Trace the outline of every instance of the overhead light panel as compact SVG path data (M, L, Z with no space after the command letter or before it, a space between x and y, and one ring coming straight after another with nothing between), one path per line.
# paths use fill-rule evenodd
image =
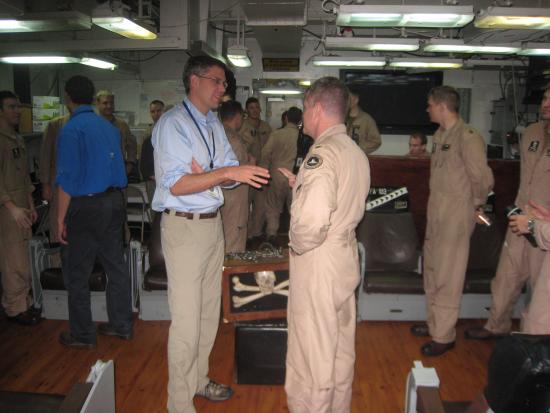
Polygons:
M389 66L397 68L422 68L445 69L457 69L463 66L463 61L458 59L446 59L424 58L394 58L390 60Z
M518 53L519 55L530 56L550 56L550 43L541 43L530 42L523 44L522 49Z
M312 62L314 66L331 67L382 67L386 65L386 59L383 57L346 57L324 56L318 56L313 58Z
M547 8L529 8L507 7L489 7L480 11L475 20L474 24L476 28L499 29L550 29L550 10Z
M251 67L252 63L248 55L248 49L244 46L236 45L228 48L227 53L227 57L232 64L237 67L244 68Z
M303 93L303 91L299 89L284 88L278 89L280 88L270 88L268 89L262 89L261 88L260 93L270 95L298 95Z
M76 63L80 63L80 58L70 56L66 56L56 55L50 54L52 55L20 55L0 57L0 61L4 63L15 64L55 64Z
M417 5L342 5L337 8L337 13L336 26L372 27L423 27L454 28L463 27L472 21L474 17L473 6L439 6Z
M340 37L333 36L325 38L325 49L352 50L388 51L415 51L419 49L419 39L393 38L382 38L348 37L342 36Z
M510 44L504 45L499 44L485 45L479 45L465 44L462 40L456 39L431 39L426 42L422 51L429 52L456 53L476 53L499 54L512 54L517 53L520 49L519 45Z
M486 59L468 59L464 61L463 68L481 68L485 67L494 69L496 67L528 67L528 63L526 60L516 59L512 60L508 59L504 60Z
M157 35L150 26L142 22L138 24L131 19L128 9L122 7L111 9L107 2L106 4L98 7L93 11L92 18L93 23L105 29L131 39L149 40L153 40L157 38Z
M89 30L92 26L91 17L77 11L56 11L54 12L28 13L18 17L17 19L0 19L0 33L40 32L45 31Z
M95 58L87 57L82 57L79 63L89 66L101 69L110 70L115 70L117 67L117 65L111 62L104 60Z

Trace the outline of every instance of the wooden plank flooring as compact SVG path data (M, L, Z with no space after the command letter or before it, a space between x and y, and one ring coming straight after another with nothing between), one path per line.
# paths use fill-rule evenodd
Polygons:
M57 342L58 334L67 328L68 322L48 320L33 328L21 327L0 320L0 390L66 394L75 382L85 380L92 364L98 359L114 359L116 367L117 413L150 413L165 412L167 375L166 345L169 322L147 322L136 320L134 341L127 342L111 337L99 337L99 344L96 350L66 349ZM486 377L486 366L494 343L465 340L462 335L466 327L479 325L480 321L459 321L457 344L454 351L435 359L420 356L419 347L426 339L412 337L409 332L410 322L360 322L357 331L357 357L353 389L352 412L357 413L403 413L406 376L414 360L422 360L425 366L435 366L440 377L442 394L445 400L471 400L484 388ZM233 385L235 396L225 403L210 403L202 399L194 401L198 412L219 413L275 413L288 411L283 386ZM225 383L231 383L233 378L233 325L221 325L211 359L211 377Z

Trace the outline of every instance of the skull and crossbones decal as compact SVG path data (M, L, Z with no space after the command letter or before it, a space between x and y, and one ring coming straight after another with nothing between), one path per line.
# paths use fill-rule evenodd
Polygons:
M235 276L232 278L233 286L233 290L237 292L251 292L255 293L245 296L232 295L232 299L234 307L237 308L260 299L265 296L273 294L283 295L288 297L288 293L289 279L276 284L276 274L272 271L260 271L253 274L257 285L246 285L241 282L239 276Z

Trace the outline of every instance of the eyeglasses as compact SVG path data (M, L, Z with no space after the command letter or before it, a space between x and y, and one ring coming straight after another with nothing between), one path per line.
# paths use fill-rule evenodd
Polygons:
M217 78L206 76L201 75L197 75L198 77L207 79L211 80L215 82L217 86L223 85L224 88L227 88L228 84L228 82L224 80Z

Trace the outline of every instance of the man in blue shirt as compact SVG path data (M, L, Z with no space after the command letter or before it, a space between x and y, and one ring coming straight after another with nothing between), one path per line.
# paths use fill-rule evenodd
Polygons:
M99 334L117 336L128 341L132 336L131 280L124 260L123 237L123 227L125 220L125 207L121 189L127 185L124 162L120 146L120 132L107 121L95 114L91 106L94 94L94 84L85 76L74 76L68 80L65 86L65 102L71 113L71 118L61 131L58 141L57 157L58 213L58 226L59 242L63 244L62 261L64 280L68 295L70 330L60 334L59 341L66 346L91 348L96 345L96 329L92 319L90 304L89 278L97 256L100 261L108 278L106 293L109 322L98 327Z
M208 376L208 361L218 328L221 296L221 279L224 254L224 237L219 209L224 201L221 186L227 187L239 182L258 188L267 183L268 171L260 167L249 165L239 166L221 123L212 110L217 108L227 86L224 63L209 57L201 56L189 58L184 71L183 80L187 95L183 102L164 114L154 127L153 138L156 189L153 201L153 209L162 213L161 238L168 279L168 300L172 319L168 342L168 361L169 375L167 408L170 413L194 413L193 396L198 395L213 401L227 400L233 394L229 387L210 380Z

